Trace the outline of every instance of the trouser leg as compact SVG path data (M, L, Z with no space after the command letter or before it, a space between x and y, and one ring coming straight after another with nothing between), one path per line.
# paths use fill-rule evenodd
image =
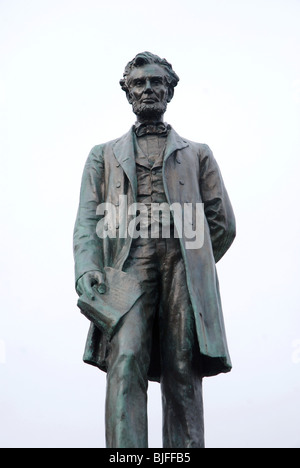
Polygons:
M164 266L162 298L160 317L160 333L162 373L161 382L163 409L163 448L204 448L204 440L203 402L202 393L201 361L196 334L194 317L187 288L185 271L183 259L173 249L173 253L167 256L167 261ZM173 245L171 240L168 245Z
M151 347L151 341L152 319L144 313L146 308L141 306L141 299L128 314L122 326L111 342L108 363L106 399L106 448L146 448L148 444L147 423L147 395L148 381L147 372L149 367Z
M134 250L124 267L125 271L135 275L139 280L144 281L145 293L125 317L123 324L111 341L108 359L106 402L106 448L148 448L147 407L148 371L150 362L152 339L153 322L157 305L157 290L153 287L151 262L149 267L148 259L139 258L139 249L134 257Z

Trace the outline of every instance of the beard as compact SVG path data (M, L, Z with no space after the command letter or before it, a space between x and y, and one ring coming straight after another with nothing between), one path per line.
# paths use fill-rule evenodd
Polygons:
M167 101L159 102L158 102L151 104L139 103L135 101L132 105L132 108L135 115L141 117L146 120L159 120L160 117L166 112L167 106Z

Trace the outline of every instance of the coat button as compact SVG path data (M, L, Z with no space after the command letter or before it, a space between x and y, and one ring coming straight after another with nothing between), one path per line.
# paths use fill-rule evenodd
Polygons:
M120 165L118 162L116 165L117 168L121 166Z
M181 160L177 158L176 161L178 164L181 164Z
M181 180L179 181L180 185L184 185L184 181Z
M116 186L118 188L122 187L121 186L121 183L119 181Z

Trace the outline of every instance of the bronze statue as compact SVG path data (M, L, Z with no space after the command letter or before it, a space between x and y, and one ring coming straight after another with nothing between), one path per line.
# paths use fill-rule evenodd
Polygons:
M113 141L95 146L89 154L83 174L79 207L74 233L74 245L76 289L80 297L78 305L91 322L83 360L107 372L106 421L106 448L148 448L147 425L147 395L148 379L161 383L163 413L163 448L204 448L202 377L230 372L231 363L227 345L215 262L219 261L229 248L235 238L235 219L219 168L208 146L181 138L170 125L164 122L164 115L179 80L170 63L146 51L137 55L126 67L120 83L137 118L136 122L127 134Z

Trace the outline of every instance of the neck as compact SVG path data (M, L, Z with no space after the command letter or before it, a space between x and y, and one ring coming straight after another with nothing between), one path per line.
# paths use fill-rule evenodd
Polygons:
M151 117L147 116L137 115L137 123L142 124L150 124L163 123L164 121L164 115L162 114L163 115L158 115Z

